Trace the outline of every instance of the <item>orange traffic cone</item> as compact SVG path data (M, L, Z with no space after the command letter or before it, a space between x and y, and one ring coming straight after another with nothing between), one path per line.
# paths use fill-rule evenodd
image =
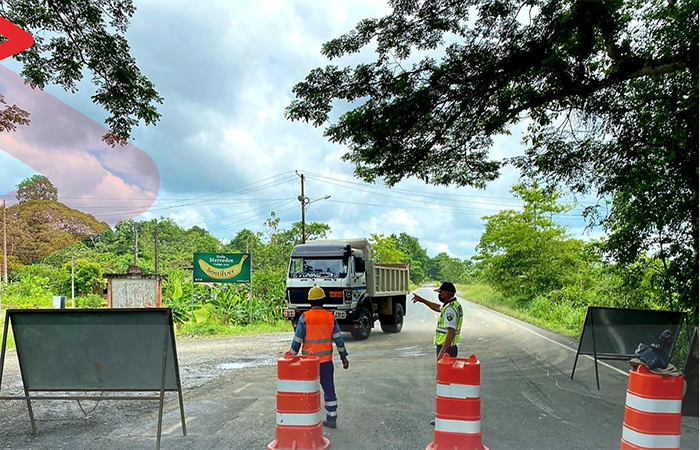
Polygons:
M636 371L630 369L623 425L623 430L620 449L625 450L666 449L664 450L680 449L681 425L682 416L681 412L684 376L661 375L650 372L645 366L639 365Z
M308 355L293 355L288 351L278 362L277 401L276 428L276 438L268 446L268 450L327 450L330 446L330 441L323 436L322 424L323 416L321 410L320 375L319 359L312 353Z
M438 371L434 439L425 450L489 450L482 442L480 404L480 363L473 354L468 358L451 358L446 354L438 363Z

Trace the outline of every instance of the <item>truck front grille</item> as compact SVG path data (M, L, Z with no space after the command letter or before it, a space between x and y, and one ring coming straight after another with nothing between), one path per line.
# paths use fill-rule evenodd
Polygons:
M308 288L287 288L287 299L289 303L296 304L308 304ZM333 289L323 288L326 295L326 298L323 304L330 305L339 305L343 304L343 295L342 297L343 290L339 289ZM331 291L333 291L335 296L331 296ZM336 294L340 292L340 295Z

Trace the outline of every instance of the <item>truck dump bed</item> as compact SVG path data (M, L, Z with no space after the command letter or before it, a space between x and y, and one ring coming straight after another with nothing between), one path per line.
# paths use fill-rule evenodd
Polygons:
M404 264L373 264L369 274L371 279L368 283L368 292L371 297L380 296L405 295L410 292L409 283L409 272L408 265Z

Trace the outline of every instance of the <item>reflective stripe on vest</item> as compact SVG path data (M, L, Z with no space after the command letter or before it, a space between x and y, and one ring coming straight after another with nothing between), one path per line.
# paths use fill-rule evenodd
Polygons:
M335 321L332 313L321 308L312 308L311 310L304 312L306 334L303 341L302 354L307 355L312 352L319 357L319 362L326 362L332 360L333 346L333 341L332 339Z
M453 310L457 312L458 318L458 322L453 341L451 345L457 345L460 335L463 319L463 311L462 307L456 299L444 305L441 311L439 320L434 335L434 345L443 345L445 341L448 330L445 326L445 315L448 310L452 311Z

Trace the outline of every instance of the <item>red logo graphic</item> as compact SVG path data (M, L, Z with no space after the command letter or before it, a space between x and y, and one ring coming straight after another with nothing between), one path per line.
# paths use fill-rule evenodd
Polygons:
M30 34L2 17L0 17L0 34L9 39L1 44L0 45L0 60L2 60L16 54L29 48L34 44L34 39Z

